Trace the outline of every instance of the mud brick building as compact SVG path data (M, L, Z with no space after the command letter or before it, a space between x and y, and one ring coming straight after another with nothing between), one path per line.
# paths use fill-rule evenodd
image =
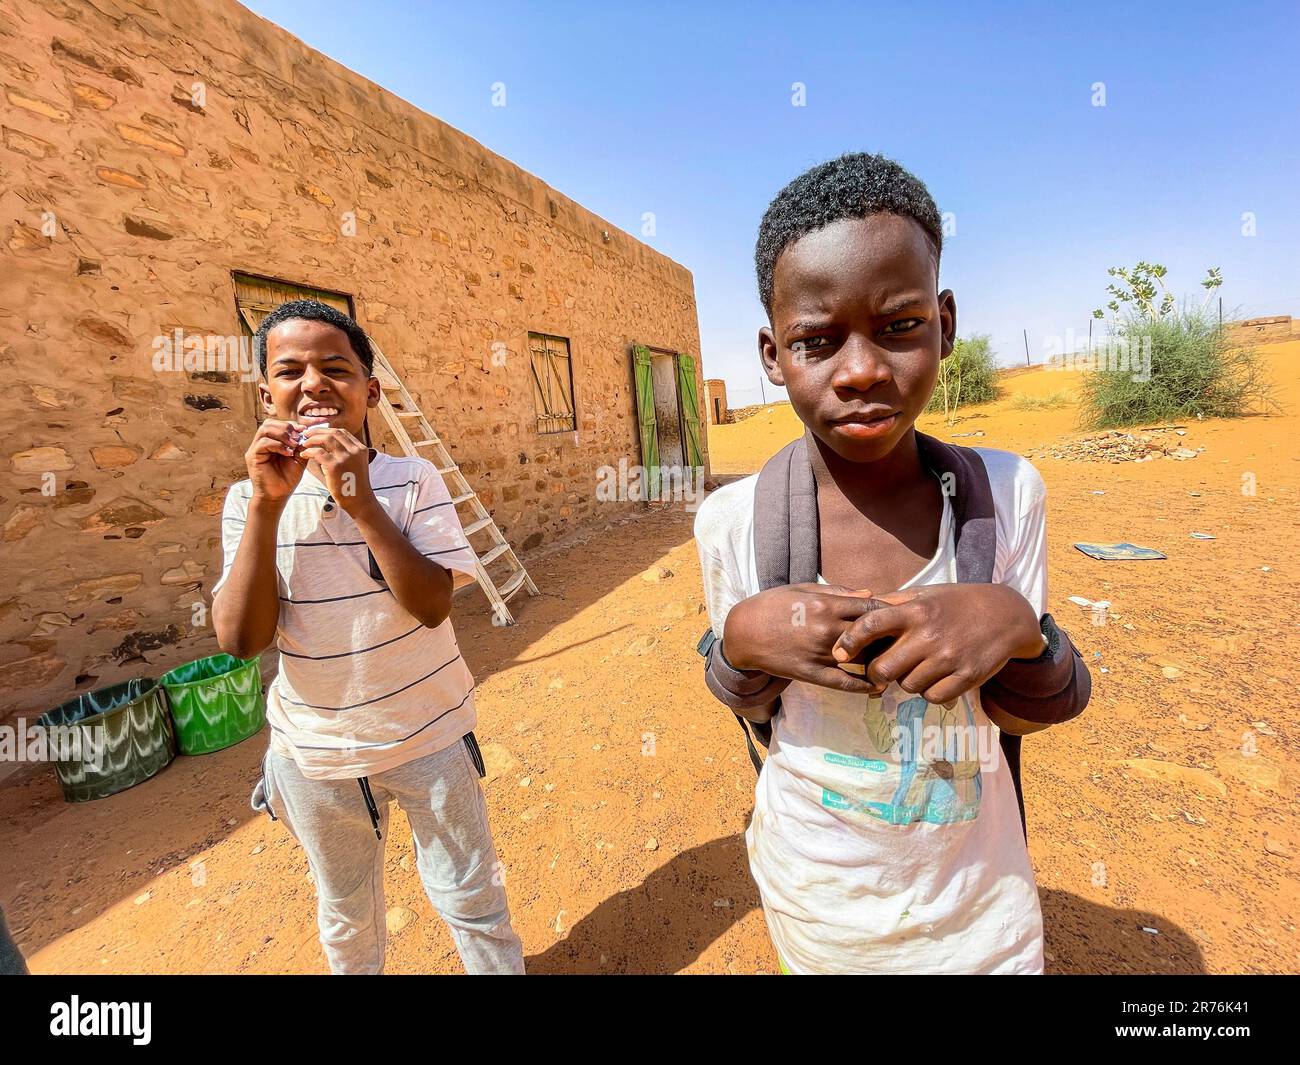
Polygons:
M0 24L0 372L0 717L44 709L81 691L166 668L216 649L202 605L220 571L218 516L227 485L243 476L242 454L256 425L255 388L230 362L158 364L163 338L216 337L239 338L268 304L306 292L351 308L406 382L511 542L524 552L582 525L631 514L640 504L596 501L598 467L641 460L633 348L669 359L693 399L704 393L692 276L683 268L459 132L327 58L230 0L158 4L128 0L7 0Z

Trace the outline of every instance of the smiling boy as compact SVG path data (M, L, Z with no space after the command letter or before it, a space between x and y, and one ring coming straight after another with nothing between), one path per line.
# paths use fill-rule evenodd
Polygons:
M747 837L750 860L782 969L795 973L906 972L1037 973L1043 969L1042 920L1013 780L990 718L1013 728L1015 720L979 688L1011 663L1059 662L1069 675L1071 647L1046 616L1045 488L1035 468L1013 453L951 448L987 476L996 532L989 583L958 583L954 501L926 456L948 452L914 430L957 335L953 292L937 287L942 235L939 212L925 187L894 161L858 153L816 166L780 191L762 219L756 253L759 291L770 322L758 332L759 353L769 381L787 388L791 405L807 430L801 446L815 502L803 526L795 522L792 473L791 524L816 539L817 581L760 589L755 546L755 476L722 487L704 503L695 526L716 647L709 665L749 695L727 705L760 722L781 699ZM931 750L919 741L924 730L979 737L964 748ZM865 675L851 666L871 646ZM1086 701L1086 685L1072 679L1070 692Z
M522 947L513 930L478 777L483 772L474 737L474 684L449 620L453 587L474 581L477 564L442 478L427 460L381 454L362 442L367 413L381 398L369 340L353 319L319 302L304 299L279 306L260 325L253 346L263 376L257 388L266 414L244 458L250 477L230 487L222 520L225 565L213 598L213 621L221 649L245 659L276 643L281 663L266 700L272 739L253 804L283 822L305 848L317 890L320 939L332 973L379 973L384 964L383 856L390 798L396 800L411 824L419 874L429 898L446 922L469 973L522 973Z

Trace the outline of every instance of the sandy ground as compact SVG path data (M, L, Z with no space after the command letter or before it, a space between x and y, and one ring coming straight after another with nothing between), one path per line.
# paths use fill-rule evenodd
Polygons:
M1281 416L1187 424L1186 446L1205 448L1195 460L1116 465L1034 459L1050 488L1051 610L1069 627L1093 666L1094 700L1083 718L1026 740L1024 771L1030 846L1044 909L1049 973L1300 972L1300 938L1296 933L1300 713L1297 709L1297 484L1300 480L1300 342L1267 346L1286 410ZM456 629L479 684L479 733L491 770L485 789L530 972L773 972L775 962L746 863L742 835L752 803L753 776L736 723L706 695L694 643L706 624L689 514L663 511L589 535L529 561L543 597L519 603L520 625L496 630L478 593L457 599ZM323 972L306 860L281 825L253 814L246 806L265 741L262 736L216 755L178 759L157 778L108 800L66 806L51 771L0 788L0 899L35 972ZM1005 400L966 413L952 428L926 417L924 430L968 444L1035 452L1073 433L1074 408L1017 412L1010 397L1072 389L1073 375L1039 370L1010 376ZM448 934L421 894L403 816L395 810L386 860L387 904L402 931L389 939L389 972L451 972L459 968ZM788 407L709 431L716 477L750 473L800 430ZM1074 541L1126 540L1162 549L1168 561L1099 563L1071 548ZM1108 624L1099 628L1065 599L1071 593L1112 602ZM1257 495L1242 494L1244 474L1254 474Z

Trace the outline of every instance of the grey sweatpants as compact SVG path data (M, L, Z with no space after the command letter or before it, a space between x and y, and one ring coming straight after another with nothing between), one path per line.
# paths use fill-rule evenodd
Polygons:
M522 944L511 927L503 876L492 842L485 801L474 765L462 740L445 749L368 778L379 813L383 841L377 837L358 779L311 780L304 777L293 760L269 751L263 763L263 780L253 794L253 806L281 820L305 849L317 889L319 935L331 972L338 974L375 974L383 972L386 934L382 856L387 835L389 799L395 799L407 816L412 829L418 871L429 900L448 925L466 971L471 974L523 974Z

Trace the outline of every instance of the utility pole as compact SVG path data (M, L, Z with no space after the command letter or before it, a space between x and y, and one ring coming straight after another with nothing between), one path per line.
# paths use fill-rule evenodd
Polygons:
M764 379L760 374L760 389L762 397L762 401L763 405L766 405L765 390L764 383Z
M1030 360L1027 336L1027 330L1023 330L1024 336L1024 341L1026 357L1026 366L1030 367Z

